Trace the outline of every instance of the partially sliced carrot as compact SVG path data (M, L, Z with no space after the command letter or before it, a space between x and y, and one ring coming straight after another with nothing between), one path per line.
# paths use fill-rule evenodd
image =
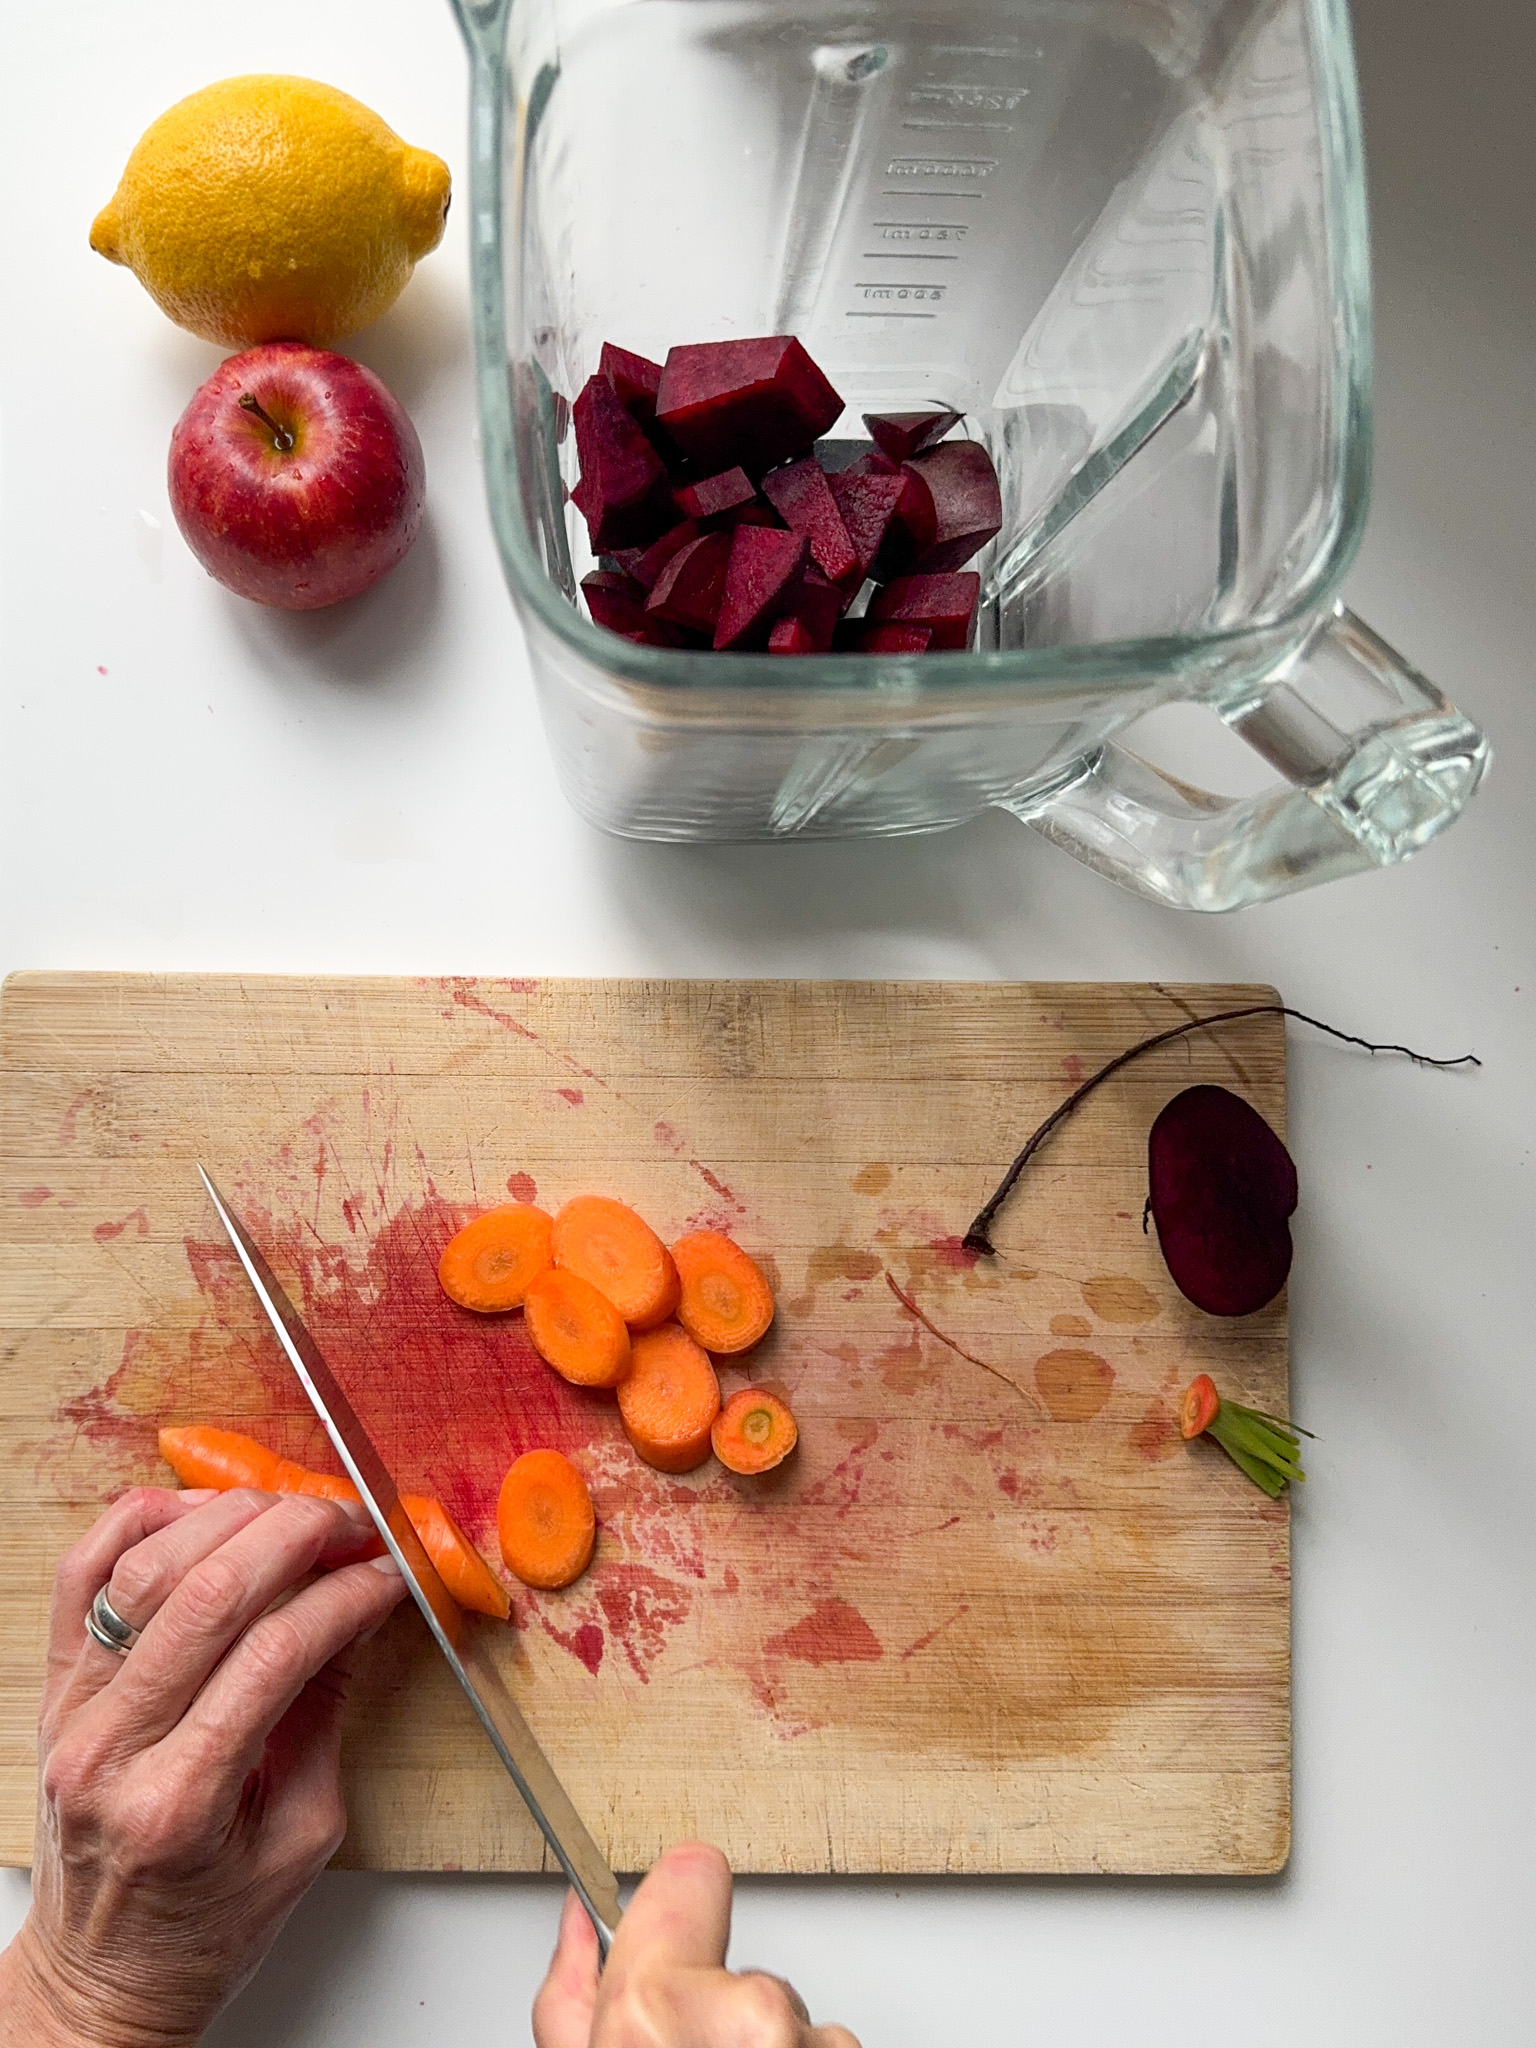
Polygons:
M499 1494L497 1523L501 1554L507 1566L525 1585L552 1590L571 1584L587 1566L594 1548L596 1523L590 1495L583 1477L560 1452L541 1448L521 1455L507 1472Z
M1192 1440L1206 1431L1217 1416L1221 1405L1213 1380L1206 1374L1200 1374L1187 1387L1182 1398L1180 1413L1181 1434L1187 1440Z
M297 1489L299 1493L347 1503L360 1504L361 1496L351 1480L343 1476L304 1470Z
M510 1597L473 1544L437 1498L422 1496L401 1496L401 1503L445 1586L462 1606L506 1621L511 1611Z
M673 1259L659 1237L630 1206L606 1196L587 1195L571 1199L555 1214L552 1244L554 1265L584 1277L612 1301L631 1330L647 1330L672 1316L679 1296L679 1279Z
M624 1427L637 1454L656 1469L676 1473L692 1470L710 1456L710 1431L721 1405L718 1379L708 1355L677 1323L667 1323L633 1339L631 1371L618 1388L618 1403Z
M251 1487L267 1491L292 1490L278 1486L282 1467L290 1464L245 1435L212 1426L194 1425L159 1430L159 1452L184 1487L229 1489L239 1487Z
M779 1397L762 1387L748 1387L733 1394L715 1419L710 1435L715 1454L728 1469L744 1476L765 1473L780 1464L794 1448L799 1434L793 1413Z
M439 1279L445 1291L459 1306L480 1313L504 1313L522 1306L529 1283L550 1265L552 1220L547 1212L528 1202L499 1206L475 1218L451 1239L439 1258Z
M631 1347L630 1333L619 1311L604 1293L576 1272L550 1266L531 1283L524 1304L528 1334L536 1350L565 1380L580 1386L610 1388L618 1385L630 1369Z
M763 1337L773 1320L774 1302L771 1288L758 1266L734 1241L720 1232L701 1230L687 1234L672 1246L672 1255L680 1277L681 1292L676 1314L678 1322L706 1350L719 1355L733 1355L749 1349Z

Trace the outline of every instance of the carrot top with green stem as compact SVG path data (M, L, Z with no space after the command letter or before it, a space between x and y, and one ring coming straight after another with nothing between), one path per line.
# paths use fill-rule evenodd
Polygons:
M1305 1476L1297 1455L1301 1436L1310 1434L1291 1423L1220 1397L1209 1375L1201 1374L1185 1389L1180 1412L1181 1433L1187 1441L1208 1433L1227 1453L1244 1474L1272 1498L1277 1498L1290 1482L1304 1482Z

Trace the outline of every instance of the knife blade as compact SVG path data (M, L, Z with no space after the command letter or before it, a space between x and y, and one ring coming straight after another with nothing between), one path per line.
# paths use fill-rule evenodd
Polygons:
M454 1674L555 1857L589 1915L604 1959L621 1914L616 1881L480 1639L479 1633L441 1579L402 1506L396 1484L357 1414L268 1264L199 1163L198 1173L278 1340Z

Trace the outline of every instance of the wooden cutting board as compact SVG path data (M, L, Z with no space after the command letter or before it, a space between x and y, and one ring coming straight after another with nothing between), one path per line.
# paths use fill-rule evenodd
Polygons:
M29 1860L47 1589L56 1554L129 1482L166 1480L154 1434L165 1420L230 1423L309 1463L335 1464L222 1239L192 1167L203 1159L265 1246L403 1485L440 1494L493 1558L495 1489L512 1455L537 1442L564 1447L589 1476L602 1528L594 1567L564 1594L517 1593L514 1628L499 1632L509 1683L614 1867L634 1871L681 1834L712 1837L742 1870L802 1872L1273 1872L1287 1857L1289 1814L1289 1521L1210 1444L1181 1442L1175 1402L1195 1371L1269 1411L1286 1410L1285 1304L1233 1323L1205 1317L1178 1295L1142 1222L1147 1128L1168 1097L1198 1079L1235 1087L1283 1132L1285 1036L1275 1016L1186 1037L1118 1075L1052 1140L1002 1216L997 1261L973 1263L958 1238L1021 1140L1086 1071L1180 1018L1271 997L1250 987L744 982L405 981L22 975L5 984L0 1029L0 1860ZM666 1236L703 1223L733 1232L775 1275L780 1313L750 1372L788 1388L802 1426L797 1456L769 1480L657 1475L632 1458L609 1397L567 1390L530 1352L518 1317L489 1321L454 1310L436 1286L436 1254L461 1219L508 1194L549 1204L594 1188L632 1200ZM370 1868L540 1869L544 1848L413 1613L400 1613L367 1651L344 1753L351 1827L341 1861Z

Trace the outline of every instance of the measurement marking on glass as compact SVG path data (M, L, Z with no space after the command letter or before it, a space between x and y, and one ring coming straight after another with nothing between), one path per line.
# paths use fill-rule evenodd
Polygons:
M919 178L932 176L984 181L997 166L997 159L969 158L942 159L934 157L895 157L888 161L887 176Z
M918 199L934 198L949 201L978 201L984 199L986 195L982 193L971 193L956 191L924 191L901 188L882 188L881 196Z
M907 96L908 104L913 106L928 105L958 108L979 112L1014 112L1028 93L1028 88L999 88L955 82L951 83L934 83L912 87Z
M1011 134L1015 124L1006 121L972 120L949 118L905 118L902 123L903 128L918 130L939 130L949 133L960 131L993 131Z
M860 253L864 260L883 260L904 262L921 261L946 262L954 263L961 260L957 254L918 251L904 248L900 250L878 251L864 251Z
M911 311L863 310L851 310L846 311L846 317L855 318L920 319L935 319L939 317L936 313Z

